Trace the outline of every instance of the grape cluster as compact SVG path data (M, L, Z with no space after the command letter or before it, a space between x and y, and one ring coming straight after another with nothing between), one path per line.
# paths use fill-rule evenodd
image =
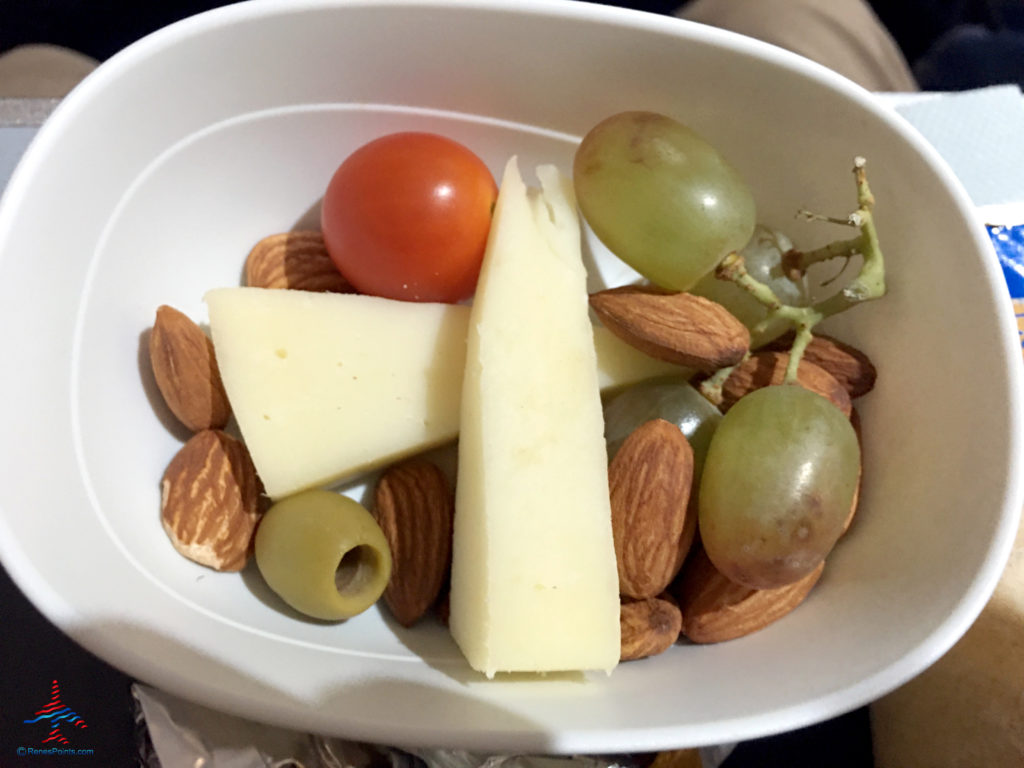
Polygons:
M574 159L573 178L580 209L589 226L609 250L662 290L693 292L722 304L751 329L752 350L794 330L784 383L753 389L722 414L718 408L721 386L733 369L720 369L697 387L682 381L637 385L606 405L606 435L611 455L633 429L655 417L677 424L693 445L697 465L694 483L701 546L716 569L731 581L752 589L772 589L795 583L820 567L845 529L856 499L861 463L859 441L848 416L827 399L799 385L796 374L815 323L860 301L884 294L884 269L871 214L872 200L860 158L855 163L859 209L845 223L859 229L859 236L813 251L798 252L784 234L757 224L753 194L739 173L711 145L687 127L665 115L626 111L603 120L584 137ZM814 304L804 273L812 263L855 254L863 256L863 267L846 290Z

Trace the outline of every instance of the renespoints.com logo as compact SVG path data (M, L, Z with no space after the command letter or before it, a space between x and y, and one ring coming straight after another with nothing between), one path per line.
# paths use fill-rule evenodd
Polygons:
M41 723L50 728L41 741L42 746L69 746L70 742L61 728L75 727L81 729L87 728L86 720L62 703L59 684L57 680L52 680L50 701L43 707L36 712L32 718L23 720L27 724Z

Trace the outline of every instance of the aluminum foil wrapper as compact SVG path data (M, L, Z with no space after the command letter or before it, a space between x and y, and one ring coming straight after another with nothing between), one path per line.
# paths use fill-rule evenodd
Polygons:
M576 756L484 755L458 750L408 750L309 734L270 726L216 711L137 682L132 687L134 702L139 764L145 768L365 768L648 768L653 760L651 755ZM718 768L730 750L727 746L678 753L679 759L661 760L656 768Z

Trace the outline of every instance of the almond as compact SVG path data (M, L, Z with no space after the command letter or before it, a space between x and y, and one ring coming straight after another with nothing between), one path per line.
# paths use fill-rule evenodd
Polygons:
M257 243L247 257L245 268L245 281L248 286L275 289L290 289L310 291L350 293L355 290L340 273L329 256L321 232L313 230L298 230L268 236Z
M805 350L803 360L813 363L829 372L847 391L851 399L860 397L873 389L877 378L877 372L873 364L865 353L854 347L829 336L815 334ZM776 351L788 351L792 344L793 334L789 334L769 344L768 349Z
M737 638L757 631L780 619L800 605L819 579L824 567L824 563L798 581L783 587L757 590L741 585L729 580L716 569L701 547L687 562L675 588L682 614L682 634L691 641L698 643L715 643Z
M218 430L203 430L192 436L172 459L162 478L161 521L174 547L185 557L219 571L237 571L243 568L251 551L252 537L259 519L261 486L246 448L240 441Z
M656 599L668 602L677 608L679 608L678 600L671 590L671 584L670 587L659 594ZM630 600L627 598L623 598L623 603Z
M219 429L225 426L230 416L230 407L217 366L213 344L199 326L181 312L167 305L162 305L157 309L155 322L149 337L149 353L155 381L165 401L172 412L187 428L194 432L206 429Z
M600 320L611 332L627 343L654 358L706 372L738 363L749 349L750 337L749 330L724 307L708 299L687 293L665 293L655 289L637 286L625 286L595 293L590 296L590 304Z
M621 595L637 599L651 598L663 591L673 579L682 563L681 547L692 541L692 531L684 542L693 474L693 451L686 438L677 426L661 419L655 419L642 424L627 437L608 468L613 532Z
M755 353L739 364L735 368L723 384L721 410L725 412L742 397L759 388L783 383L790 355L785 352L765 351ZM828 372L811 362L801 360L797 373L797 380L800 385L829 399L848 417L851 410L850 398L845 388Z
M622 602L620 609L620 660L625 661L638 659L662 653L674 644L680 636L682 620L680 609L671 602L656 597L638 601L626 600Z
M418 621L437 600L450 570L454 508L454 498L446 476L437 466L423 459L416 458L392 466L383 472L376 486L374 500L374 515L390 545L393 563L391 578L383 596L388 607L400 624L409 627Z

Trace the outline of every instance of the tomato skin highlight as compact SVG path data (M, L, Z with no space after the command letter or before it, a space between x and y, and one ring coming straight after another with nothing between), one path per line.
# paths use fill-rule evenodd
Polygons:
M361 293L402 300L453 303L470 297L474 292L490 228L492 211L499 189L486 165L470 149L446 137L431 133L405 132L382 136L357 149L337 169L328 186L322 203L321 226L328 252L342 275Z

